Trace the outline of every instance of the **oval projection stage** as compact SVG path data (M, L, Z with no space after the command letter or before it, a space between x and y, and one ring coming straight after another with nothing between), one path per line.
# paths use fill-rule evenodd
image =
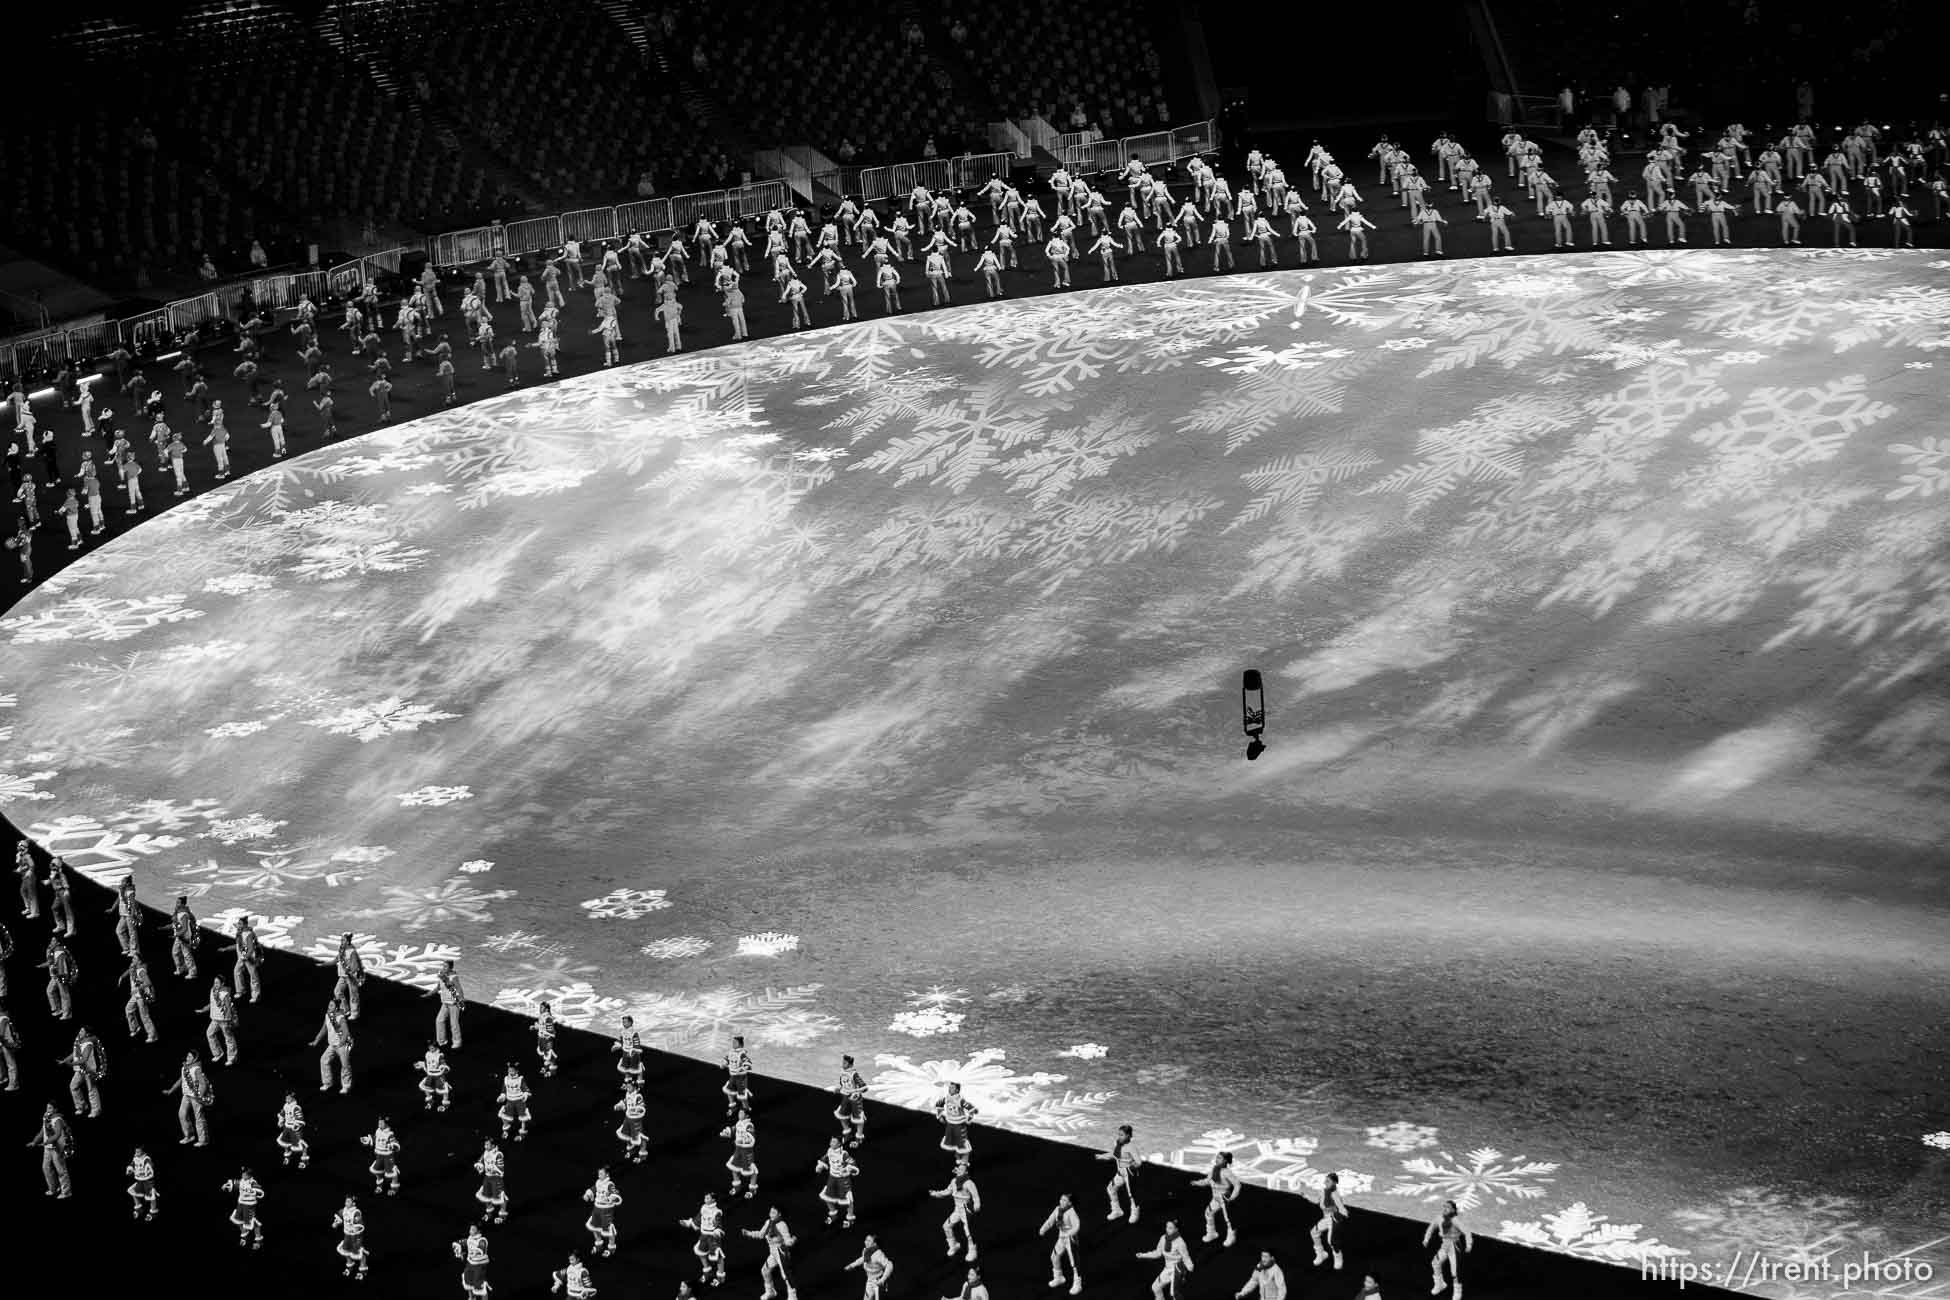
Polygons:
M659 1046L711 1056L742 1031L765 1071L825 1085L848 1050L887 1100L925 1106L955 1076L994 1122L1096 1144L1127 1119L1159 1159L1198 1165L1226 1145L1253 1179L1304 1188L1334 1168L1368 1205L1417 1215L1454 1196L1479 1230L1582 1253L1904 1250L1946 1213L1950 993L1949 441L1940 432L1950 371L1950 263L1889 254L1699 252L1246 276L966 308L622 368L465 407L329 449L197 497L60 574L0 623L13 691L7 813L76 867L108 879L131 867L149 904L187 892L210 921L249 911L276 943L323 955L350 929L380 972L422 983L453 954L477 996L608 1030L627 1011ZM1248 666L1266 674L1269 753L1244 762L1238 682Z

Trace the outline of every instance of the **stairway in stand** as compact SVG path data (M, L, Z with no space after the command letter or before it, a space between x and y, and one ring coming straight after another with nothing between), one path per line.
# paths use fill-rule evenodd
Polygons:
M386 96L396 100L401 97L402 87L389 71L373 60L365 50L343 30L336 13L328 10L314 22L314 30L323 42L360 67Z
M648 28L636 7L628 0L599 0L600 6L616 25L629 39L641 58L647 62L651 59L652 53Z

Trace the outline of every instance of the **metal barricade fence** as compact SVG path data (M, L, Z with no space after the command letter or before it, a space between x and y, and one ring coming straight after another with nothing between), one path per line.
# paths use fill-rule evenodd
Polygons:
M619 206L614 210L618 233L625 234L671 229L671 205L669 199L656 198L636 201Z
M105 355L114 350L122 337L117 322L104 320L74 327L66 331L66 352L69 357L81 360Z
M366 265L369 278L380 272L397 274L402 269L404 258L416 250L405 247L396 247L391 249L369 254L362 259Z
M894 192L894 168L887 166L877 166L863 169L859 179L859 190L864 201L871 201L891 197Z
M963 155L951 160L953 177L952 188L965 190L979 187L995 176L1008 179L1017 156L1011 152L994 152L986 154Z
M785 181L773 180L746 185L727 191L728 217L740 217L760 215L775 209L783 209L791 200L790 188Z
M713 220L723 219L725 204L725 192L721 190L673 196L670 202L671 228L687 238L699 217L707 217Z
M328 279L325 272L314 271L277 276L253 281L251 287L254 298L259 307L276 310L295 306L300 297L309 295L315 298L322 296L327 289Z
M1176 161L1214 152L1218 149L1216 123L1209 119L1187 126L1174 128L1170 133L1172 140L1172 160Z
M134 353L150 348L159 348L171 341L172 335L167 308L123 320L119 325L122 343Z
M55 369L69 356L65 331L55 331L17 341L12 346L14 373L23 376L36 369Z
M814 186L838 195L856 197L861 196L863 168L842 166L813 173L811 179Z
M357 292L365 280L365 265L361 260L330 267L326 274L330 292L341 297L351 296Z
M172 332L192 330L205 323L223 318L224 313L221 301L216 294L212 293L193 298L175 301L165 307Z
M617 225L617 210L613 207L580 210L561 214L561 228L565 239L574 239L580 241L600 241L615 238L620 232Z
M432 237L428 242L427 254L437 267L450 267L491 259L500 249L500 227L487 226L446 233ZM367 276L376 259L366 258L359 263L361 277Z
M502 237L499 247L481 257L469 260L484 260L498 253L518 255L547 250L558 250L564 241L561 218L556 215L509 222L501 228Z
M1171 162L1172 132L1164 131L1126 137L1119 142L1119 161L1135 157L1147 165L1159 165Z

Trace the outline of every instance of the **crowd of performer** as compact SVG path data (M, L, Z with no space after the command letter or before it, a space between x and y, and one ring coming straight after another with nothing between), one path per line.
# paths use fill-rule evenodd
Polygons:
M1235 271L1235 248L1251 248L1253 269L1320 265L1329 231L1342 237L1346 263L1367 262L1370 236L1393 210L1418 232L1423 257L1447 257L1464 218L1485 228L1488 253L1518 252L1519 208L1550 227L1553 249L1592 248L1731 244L1743 212L1770 218L1775 244L1800 247L1820 222L1831 245L1854 247L1865 223L1885 224L1890 246L1913 247L1915 222L1950 218L1944 130L1892 139L1871 123L1838 135L1824 154L1808 124L1759 135L1737 122L1697 140L1670 121L1631 149L1589 127L1577 134L1575 178L1554 175L1538 142L1513 129L1502 136L1502 176L1446 131L1432 141L1424 162L1384 135L1368 152L1374 199L1361 191L1360 160L1341 160L1316 141L1295 171L1255 149L1235 180L1195 156L1167 176L1133 157L1114 175L1054 174L1040 190L995 175L971 193L914 191L876 204L847 198L828 212L782 211L729 222L700 217L689 229L589 243L573 240L533 260L498 256L474 268L447 268L467 281L452 305L433 266L395 303L370 282L344 302L336 322L307 297L287 327L264 313L243 325L227 367L251 410L246 423L212 394L210 354L185 352L172 366L182 390L173 402L125 347L115 350L103 375L85 380L72 365L57 380L62 409L77 412L82 432L80 462L70 466L19 384L7 399L13 438L8 452L23 584L32 582L32 530L59 522L73 551L105 532L114 504L133 517L146 509L140 478L147 462L164 472L175 498L190 493L192 473L228 479L232 438L262 435L273 458L285 456L287 419L316 420L321 439L392 421L394 377L407 367L426 368L445 404L461 400L458 368L476 356L481 371L514 388L533 375L556 378L568 330L599 338L606 366L656 351L625 338L618 309L626 293L649 295L667 354L680 352L703 331L692 289L708 289L732 342L748 339L747 298L767 282L795 328L909 311L916 264L932 307L953 303L956 286L972 279L987 299L1005 298L1014 277L1047 274L1054 288L1074 287L1092 266L1097 283L1116 283L1130 258L1156 256L1167 279L1196 270ZM271 370L270 348L287 340L295 355L290 384ZM340 412L347 387L362 409ZM569 295L589 294L586 317Z
M499 1135L481 1141L473 1206L455 1206L474 1223L451 1247L468 1300L487 1300L492 1253L486 1228L507 1222L511 1206L505 1145L525 1142L539 1106L522 1061L509 1060L493 1095L456 1097L447 1054L461 1051L466 994L451 960L436 979L432 1040L416 1063L425 1112L472 1105ZM851 1056L841 1056L834 1089L836 1130L811 1170L771 1174L764 1216L734 1234L755 1243L748 1254L766 1299L798 1300L791 1253L798 1239L780 1203L819 1204L826 1227L858 1228L856 1187L868 1134L867 1083ZM234 921L200 1012L208 1017L203 1052L190 1048L165 1092L177 1100L181 1145L207 1148L217 1102L211 1070L240 1060L240 1008L263 997L263 947L248 916ZM727 1280L732 1206L758 1200L761 1179L754 1060L742 1037L734 1036L724 1059L725 1192L701 1191L697 1209L679 1223L692 1233L698 1287L715 1288ZM987 1300L981 1269L985 1204L976 1174L978 1106L951 1080L934 1105L948 1174L931 1196L948 1204L940 1225L945 1255L968 1266L958 1300ZM47 917L45 997L55 1020L73 1021L78 967L66 944L78 931L69 868L57 857L42 871L24 841L15 858L22 914L31 923ZM368 977L351 935L344 936L330 971L335 985L318 1033L320 1094L350 1094L361 988ZM110 910L126 967L118 976L130 1038L155 1044L158 989L144 954L145 923L131 880L123 881ZM553 1289L575 1299L596 1294L590 1262L615 1255L624 1196L610 1167L602 1167L586 1191L588 1245L553 1274ZM627 1014L610 1046L617 1078L617 1165L642 1165L648 1153L643 1086L645 1046ZM1037 1233L1050 1241L1048 1287L1083 1292L1083 1215L1068 1192L1059 1195ZM76 1119L104 1114L109 1051L90 1028L81 1024L60 1064L70 1070L67 1101ZM28 1146L38 1151L47 1197L70 1199L77 1129L57 1099L48 1101ZM1206 1190L1202 1244L1223 1251L1238 1244L1235 1207L1244 1185L1229 1152L1220 1152L1194 1186ZM1143 1215L1143 1168L1129 1124L1097 1158L1109 1164L1105 1219L1136 1226ZM246 1164L222 1183L240 1248L261 1249L267 1237L263 1206L277 1190ZM399 1196L409 1142L394 1119L382 1114L359 1141L370 1153L371 1200ZM1153 1248L1132 1253L1157 1264L1153 1300L1181 1300L1198 1261L1177 1221L1165 1220ZM1435 1293L1462 1294L1461 1263L1472 1242L1451 1202L1426 1232ZM205 928L182 896L164 922L174 976L202 999ZM368 1277L367 1210L350 1190L327 1226L346 1277ZM1348 1208L1332 1173L1319 1192L1320 1218L1311 1231L1314 1266L1341 1269ZM304 1104L289 1091L267 1125L284 1169L306 1170L312 1157ZM17 1092L24 1044L7 1007L14 936L0 925L0 1085ZM157 1162L145 1146L135 1146L125 1169L133 1219L155 1221L165 1198ZM863 1300L882 1300L895 1265L872 1232L846 1269L863 1273ZM1260 1252L1234 1299L1286 1300L1284 1267L1271 1253ZM548 1002L541 1003L533 1026L535 1074L543 1080L557 1075L559 1025Z

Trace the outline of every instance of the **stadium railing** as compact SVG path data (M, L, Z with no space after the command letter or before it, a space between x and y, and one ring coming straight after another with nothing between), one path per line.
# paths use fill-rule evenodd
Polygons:
M443 233L428 238L422 248L397 247L327 268L241 281L134 317L58 328L0 344L0 377L11 378L73 359L90 360L123 345L135 351L166 346L173 338L210 322L234 318L247 289L258 305L278 310L294 307L302 296L349 295L383 275L399 273L405 259L423 253L436 268L451 268L558 248L567 238L582 241L687 230L701 217L723 220L761 215L791 205L791 188L785 180L767 180L730 189L643 200ZM917 184L932 190L975 189L993 175L1006 175L1020 155L1020 143L1010 150L867 168L843 167L811 174L810 179L828 190L873 201L907 195ZM1018 134L1039 145L1048 140L1069 171L1112 171L1134 153L1148 163L1173 163L1217 148L1213 121L1114 140L1096 139L1092 133L1053 134L1041 119L1029 119Z
M1025 159L1032 155L1032 147L1030 139L1017 123L1005 120L986 123L987 139L992 149L1006 151L1012 158Z
M1053 155L1058 152L1060 133L1048 122L1037 115L1017 120L1015 124L1028 140L1033 148L1040 148Z
M1085 174L1115 170L1126 160L1134 156L1149 165L1176 164L1191 157L1215 152L1218 146L1216 123L1210 119L1184 126L1116 139L1098 138L1090 133L1073 133L1060 136L1057 156L1067 172Z

